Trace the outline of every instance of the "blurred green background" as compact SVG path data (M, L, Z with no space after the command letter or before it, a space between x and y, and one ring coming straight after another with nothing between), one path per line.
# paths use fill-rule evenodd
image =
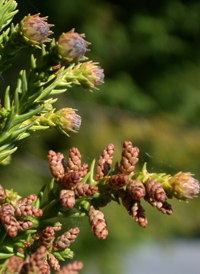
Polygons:
M123 141L128 140L140 148L140 162L137 167L138 171L144 162L148 163L148 170L152 172L167 172L173 174L179 171L190 172L194 173L196 178L200 178L200 128L199 123L200 101L200 5L199 1L185 0L142 1L60 0L55 1L35 0L18 0L19 13L15 17L15 23L21 20L25 15L39 13L43 16L49 16L49 22L55 24L54 31L56 39L62 33L74 28L77 32L86 34L86 40L91 42L90 51L87 55L92 61L99 62L105 73L105 84L101 85L99 91L89 92L80 88L69 89L64 95L60 95L57 107L70 107L78 109L78 114L82 116L82 125L78 134L73 134L68 138L53 130L34 134L19 145L19 149L13 156L11 166L0 167L1 177L1 183L8 188L13 188L23 195L27 195L31 192L37 192L43 184L48 182L50 178L46 156L49 149L62 152L67 156L69 149L73 146L78 147L82 155L83 162L90 163L93 158L98 158L105 146L109 143L115 143L115 161L119 160ZM66 229L76 226L80 226L81 232L75 243L71 246L76 255L75 259L83 261L85 266L81 273L93 274L104 273L125 273L122 259L130 249L136 250L141 243L156 242L165 243L175 238L200 238L200 202L198 198L187 203L171 200L174 212L172 216L164 215L152 208L148 204L143 203L149 223L146 229L140 228L128 214L123 207L112 203L103 209L108 224L109 236L105 241L101 241L94 237L89 227L87 219L63 220ZM1 94L9 84L14 89L19 69L28 68L30 52L37 55L37 49L27 49L19 53L13 65L13 69L3 74Z

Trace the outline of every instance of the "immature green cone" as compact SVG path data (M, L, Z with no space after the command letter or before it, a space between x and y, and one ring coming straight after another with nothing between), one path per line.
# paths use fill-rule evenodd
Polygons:
M95 87L98 85L100 85L104 83L104 75L105 77L103 70L100 66L96 65L99 63L90 61L83 65L82 74L83 77L78 79L80 80L79 81L84 88L90 88L99 89Z
M186 173L180 172L169 178L168 182L170 186L170 189L168 190L167 191L178 199L184 200L188 199L192 199L193 197L197 197L197 195L199 192L199 181L192 177L192 175L190 172Z
M47 18L48 17L39 17L39 14L32 15L34 16L29 15L24 18L20 24L20 30L24 38L27 42L28 43L32 45L38 44L42 44L46 42L50 42L52 40L47 37L53 33L50 29L53 25L46 22Z
M56 112L56 113L58 117L59 118L55 117L54 123L55 122L58 128L66 132L71 131L76 132L79 130L81 123L81 118L80 116L76 114L74 109L66 108L65 108Z
M40 126L44 126L55 127L60 131L63 133L67 133L67 132L71 131L76 133L79 129L81 125L81 117L77 114L75 113L75 109L69 108L63 108L54 113L55 109L38 117L35 121L35 125ZM24 124L27 125L31 123L33 119L28 119L30 120L26 120Z
M86 41L83 37L85 37L85 35L83 34L79 34L72 29L72 30L66 33L64 33L59 37L57 46L57 50L59 55L64 62L71 63L71 62L74 63L83 60L83 58L85 54L88 50L87 47L90 43Z

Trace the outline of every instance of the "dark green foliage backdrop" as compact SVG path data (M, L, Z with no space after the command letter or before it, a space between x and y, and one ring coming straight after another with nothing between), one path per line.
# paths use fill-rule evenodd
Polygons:
M40 12L42 16L49 15L49 22L55 24L54 32L56 37L74 27L78 33L86 33L86 39L92 43L90 47L91 51L86 55L92 60L99 61L105 72L105 84L91 94L86 91L77 88L70 90L59 98L58 108L67 106L77 108L83 120L80 132L68 138L54 131L34 135L20 145L19 150L13 156L12 166L1 167L1 180L7 188L14 188L25 195L32 191L38 191L41 186L50 179L46 157L48 149L53 149L67 154L70 147L74 146L78 147L83 155L83 161L90 163L92 159L99 156L103 148L110 142L114 143L116 148L115 161L120 158L121 147L124 140L130 140L141 149L140 157L141 165L147 160L150 171L175 173L179 171L190 171L200 178L200 144L199 140L200 132L199 122L200 96L200 1L168 1L125 1L59 0L55 1L35 0L18 0L20 12L15 17L16 23L29 13L34 14ZM76 252L76 260L83 260L86 266L82 273L125 273L120 261L121 256L126 252L128 246L136 246L140 241L156 240L177 237L199 237L200 215L199 211L200 201L196 199L188 204L172 201L174 216L165 216L145 204L149 224L145 230L136 225L124 208L113 204L104 209L108 223L109 235L108 240L102 241L94 238L86 220L66 221L66 229L79 224L82 232L73 247ZM16 76L19 69L28 67L30 53L37 54L35 50L21 52L11 72L4 73L3 86L10 85L14 88ZM18 65L22 57L24 62Z

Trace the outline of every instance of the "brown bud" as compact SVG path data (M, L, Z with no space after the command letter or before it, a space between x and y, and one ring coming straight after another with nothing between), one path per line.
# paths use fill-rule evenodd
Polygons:
M93 196L97 191L98 193L98 187L96 186L91 185L83 183L79 183L75 185L74 190L76 195L79 196L83 196L87 197L88 196Z
M133 172L135 168L135 164L138 162L139 148L135 147L133 147L132 142L128 141L125 141L123 144L122 157L119 166L118 166L120 173L126 174L128 175Z
M147 181L146 185L146 189L148 193L150 199L151 198L154 202L154 200L160 202L164 203L166 200L166 196L165 191L161 183L153 179L150 179L150 177Z
M32 16L28 15L22 22L21 25L21 29L22 33L27 40L28 43L32 45L36 44L40 44L51 41L52 40L47 37L53 33L50 29L53 25L46 22L47 18L48 17L39 17L39 14L36 14Z
M114 150L114 146L113 144L109 144L103 151L100 157L99 158L97 166L97 173L95 179L96 181L100 180L107 174L111 167L113 158Z
M51 173L54 178L58 181L60 181L64 175L65 173L66 164L64 160L64 155L61 153L57 153L52 150L50 150L48 154L48 160Z
M72 208L75 204L75 194L73 190L64 190L66 189L60 191L60 201L63 207L68 208Z
M55 251L58 250L64 249L69 247L71 244L72 243L74 242L78 235L80 231L78 227L73 228L75 229L71 229L59 237L57 239L54 244L53 248Z
M129 189L128 187L129 192L133 199L138 200L143 198L146 194L146 192L144 184L142 182L135 180L131 180L129 185Z
M112 175L112 176L108 178L107 183L110 188L116 189L120 189L127 185L129 183L129 179L128 175L120 174L115 174L117 175Z
M69 152L69 156L67 160L67 172L74 171L78 171L80 169L81 165L81 155L78 149L79 148L72 147Z
M42 245L46 247L47 250L51 248L54 240L55 238L55 231L53 227L49 226L45 228L42 232Z
M81 262L75 261L65 266L58 272L55 273L57 274L78 274L78 271L82 269L83 267L83 263Z
M101 211L97 210L95 210L93 206L91 206L89 212L89 222L91 226L92 230L93 231L95 236L96 236L100 239L106 239L108 232L104 215Z
M64 62L77 62L83 60L83 58L85 54L88 50L87 47L90 43L85 40L84 39L85 35L83 34L79 34L73 31L75 30L73 28L72 30L66 33L64 33L59 37L58 41L58 45L57 47L58 53Z
M56 258L53 254L49 253L48 254L47 256L48 260L49 263L55 271L59 271L60 269L60 265L58 259L56 259Z

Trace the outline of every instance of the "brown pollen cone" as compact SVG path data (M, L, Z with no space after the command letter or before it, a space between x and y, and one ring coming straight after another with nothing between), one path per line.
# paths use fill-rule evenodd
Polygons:
M67 248L72 244L70 243L73 243L77 237L80 231L78 227L76 227L74 228L69 230L59 237L57 239L55 242L53 247L54 251L55 251Z
M18 229L19 225L15 217L14 216L15 209L14 208L11 204L7 203L3 203L5 204L1 205L0 211L0 215L1 221L5 228L7 232L10 237L15 237L18 233Z
M120 163L118 167L120 172L121 173L129 175L130 174L134 171L135 167L135 164L138 162L139 148L135 147L133 147L132 142L128 141L126 141L123 143L122 156Z
M164 203L154 200L153 199L149 197L148 192L144 198L151 206L156 207L158 211L160 211L164 214L171 215L173 214L173 210L172 209L171 204L169 204L166 200Z
M122 203L127 210L129 214L130 215L134 218L137 223L142 227L146 227L148 222L146 217L145 216L145 211L143 208L140 204L140 200L134 200L130 194L128 190L125 190L122 189L118 190L118 192L120 199L121 197Z
M69 152L69 156L67 160L67 167L66 171L68 172L73 171L78 171L80 169L81 165L81 155L78 149L79 148L72 147Z
M64 175L65 174L66 164L64 160L64 156L61 152L57 153L52 150L51 149L48 153L48 160L51 173L54 178L58 181L60 181Z
M107 183L110 188L116 189L120 189L127 185L129 183L129 179L128 175L120 174L115 174L117 175L113 175L108 178Z
M61 190L60 193L60 201L63 207L68 208L73 208L73 207L75 204L75 194L74 190L69 190L63 189L65 190Z
M131 180L129 185L129 189L128 187L129 192L133 199L138 200L143 198L146 194L146 192L144 184L142 182L135 180Z
M31 228L33 224L33 222L29 220L23 220L17 219L18 225L18 230L23 231Z
M59 271L60 269L60 265L58 260L53 254L49 253L48 254L47 256L48 260L49 263L55 271Z
M68 172L70 173L65 173L61 180L61 183L68 189L69 189L73 188L76 184L80 182L81 178L80 177L79 172Z
M139 200L136 200L131 209L131 214L134 218L137 223L142 227L144 228L146 227L148 223L147 219L145 215L145 211L143 207L141 205Z
M55 231L53 227L49 226L45 228L42 232L42 237L41 242L42 242L41 244L46 247L47 250L51 248L54 240L55 238Z
M150 199L160 202L164 203L166 200L166 196L165 191L161 183L153 179L150 179L150 177L147 181L146 185L146 189Z
M162 205L162 206L156 208L164 214L171 215L173 214L173 212L171 204L169 204L169 203L165 201Z
M6 269L7 270L8 268L8 273L14 273L18 272L17 269L18 271L18 266L23 262L23 258L16 256L11 256L13 257L9 258L8 263ZM6 272L4 271L3 273L5 274Z
M28 266L27 273L30 274L34 273L41 274L46 274L45 268L46 262L45 255L46 257L46 248L44 246L40 246L35 253L32 254L29 261Z
M6 199L6 195L3 187L0 185L0 201L2 202Z
M80 177L80 179L81 181L86 174L87 174L88 170L88 164L84 163L80 168L78 172Z
M85 197L89 196L93 196L97 191L98 193L98 187L96 186L91 185L83 183L77 183L74 188L75 194L78 196L85 196Z
M89 212L89 222L91 226L92 230L93 231L95 236L96 236L100 239L106 239L108 232L104 215L101 211L97 210L92 206L91 205Z
M75 261L63 267L60 271L55 273L56 274L78 274L78 271L82 269L83 267L83 263L79 261Z
M28 217L26 216L34 217L38 217L42 216L43 212L42 210L30 205L22 205L24 204L20 205L16 204L15 209L15 214L18 216Z
M100 180L107 174L111 167L113 158L114 150L114 146L113 144L109 144L103 151L100 157L99 158L97 165L97 173L95 177L96 182L97 181Z

